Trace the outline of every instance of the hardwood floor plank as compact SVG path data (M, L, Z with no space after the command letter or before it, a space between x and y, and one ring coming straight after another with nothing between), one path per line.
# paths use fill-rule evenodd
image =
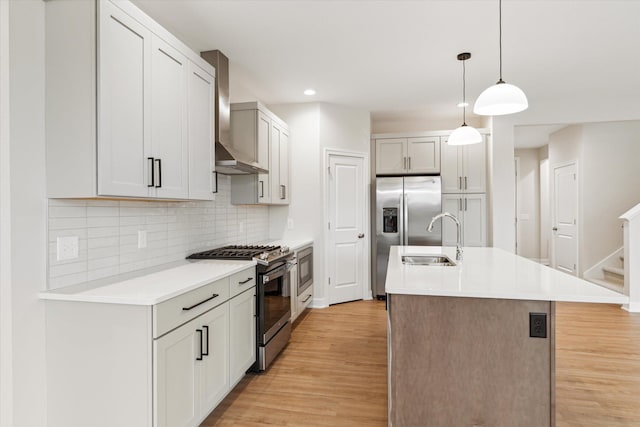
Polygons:
M287 426L324 427L345 426L382 427L387 425L387 396L386 315L384 301L360 301L317 310L307 310L294 326L291 341L269 370L259 375L249 373L204 422L201 427L236 426L250 427L265 426ZM556 303L556 422L558 427L611 426L640 426L640 314L630 314L613 305L600 304Z

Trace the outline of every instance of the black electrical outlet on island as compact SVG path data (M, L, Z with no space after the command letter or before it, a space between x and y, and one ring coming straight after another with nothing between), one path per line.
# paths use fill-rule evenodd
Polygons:
M547 313L529 313L530 337L541 338L547 338Z

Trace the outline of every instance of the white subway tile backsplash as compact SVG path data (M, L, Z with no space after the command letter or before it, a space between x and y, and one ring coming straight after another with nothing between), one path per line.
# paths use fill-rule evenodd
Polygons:
M234 206L230 204L230 179L219 175L219 191L215 201L162 202L123 200L95 200L49 199L49 287L53 289L181 260L194 251L231 244L249 244L268 240L269 219L268 208L264 206ZM56 261L56 239L61 236L79 236L79 258L72 260ZM138 248L138 230L147 230L147 248Z

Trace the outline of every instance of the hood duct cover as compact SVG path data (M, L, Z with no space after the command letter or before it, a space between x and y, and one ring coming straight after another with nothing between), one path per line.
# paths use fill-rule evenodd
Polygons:
M218 50L201 52L201 57L213 66L216 70L215 87L215 142L216 172L223 174L253 174L268 173L268 171L260 167L255 158L249 158L246 154L234 149L231 139L229 84L229 70L228 59L223 53Z

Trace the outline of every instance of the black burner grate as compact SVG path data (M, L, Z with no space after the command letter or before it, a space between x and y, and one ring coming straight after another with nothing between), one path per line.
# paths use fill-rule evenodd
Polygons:
M250 260L254 257L264 252L267 252L275 250L279 248L279 246L267 245L230 245L193 254L187 257L187 259L225 259L246 260Z

